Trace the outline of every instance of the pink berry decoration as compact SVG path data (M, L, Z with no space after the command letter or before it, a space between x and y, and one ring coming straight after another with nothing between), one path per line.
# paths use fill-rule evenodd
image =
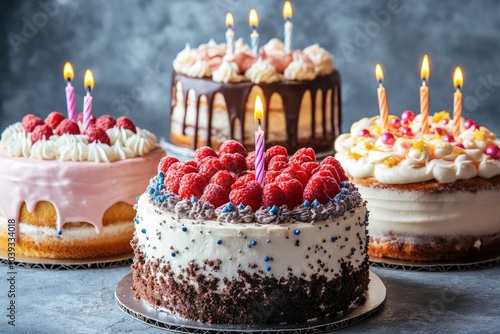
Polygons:
M436 133L440 135L443 135L444 132L442 128L435 128L432 132L432 134L435 134Z
M473 130L471 131L480 130L480 126L476 123L475 123L471 125L469 129Z
M486 148L485 153L493 159L497 160L500 159L500 149L498 146L494 145L490 145Z
M455 147L462 148L460 149L465 149L464 145L462 143L459 143L455 144Z
M382 138L382 142L386 145L390 145L394 144L395 140L395 136L390 133L384 133L381 138Z
M448 119L442 119L441 122L442 125L448 125L449 121Z
M470 119L467 119L466 121L465 119L464 126L466 130L470 128L475 124L477 124L474 120Z
M455 140L453 136L451 135L445 135L443 138L446 142L451 143L453 143Z
M412 120L416 117L415 116L414 112L410 110L407 110L403 112L401 116L401 120L403 120L414 121Z
M401 127L401 122L399 118L395 117L390 120L390 124L395 128L397 129Z
M403 136L409 137L413 136L413 134L411 128L407 127L403 127L405 128L402 128L401 132Z
M367 138L371 136L371 135L368 129L361 129L358 134L361 137L367 137Z

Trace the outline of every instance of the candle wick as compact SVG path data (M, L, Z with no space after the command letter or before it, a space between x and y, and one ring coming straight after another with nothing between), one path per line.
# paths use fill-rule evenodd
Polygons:
M91 91L91 86L88 86L87 89L87 94L90 95Z
M459 91L461 90L461 86L459 85L456 86L458 92Z
M258 126L261 127L261 120L262 119L258 118Z
M379 82L379 86L380 86L384 85L382 83L382 79L380 79Z
M423 77L422 80L422 85L425 86L426 86L426 81L427 81L425 77Z

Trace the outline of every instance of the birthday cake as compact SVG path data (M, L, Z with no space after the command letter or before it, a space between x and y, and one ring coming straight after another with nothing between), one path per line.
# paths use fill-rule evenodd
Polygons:
M333 68L333 58L331 54L316 44L301 50L284 51L284 43L274 38L261 48L258 56L253 56L249 46L244 44L240 38L235 44L234 54L227 54L226 44L216 44L213 40L194 49L187 45L176 57L173 63L174 72L172 76L172 104L170 118L170 140L173 145L194 150L198 147L206 145L218 150L221 144L230 139L235 139L242 143L249 151L254 149L253 136L254 127L253 114L256 95L262 96L264 100L264 113L263 126L266 133L266 147L280 145L286 147L291 154L301 147L311 147L317 151L332 151L334 139L340 134L341 114L341 89L339 72Z
M370 241L369 256L379 258L383 257L413 261L435 261L461 259L478 259L500 250L500 207L498 203L500 192L500 141L494 133L470 120L461 120L456 131L449 114L443 110L428 117L429 130L425 135L421 132L423 117L406 110L401 117L389 116L389 128L384 131L380 117L364 118L352 125L350 133L342 134L335 142L336 158L340 161L351 181L358 187L370 210Z
M133 265L133 286L136 296L155 308L185 319L211 323L252 324L277 323L298 323L334 315L364 303L368 285L367 231L368 215L365 204L356 188L349 182L338 162L331 156L318 163L311 148L300 149L289 160L286 148L275 146L265 152L266 167L264 188L258 181L259 165L255 169L255 161L260 161L253 153L247 154L243 146L235 141L228 141L221 146L219 154L209 147L197 148L195 160L183 163L171 156L164 157L158 167L158 174L152 178L146 192L138 199L135 232L132 243L135 253L135 261Z
M151 173L155 173L158 162L166 153L156 143L156 137L148 131L135 126L129 118L121 117L116 120L110 116L92 117L90 126L84 130L81 120L76 122L66 118L58 112L51 112L45 120L31 114L27 115L19 122L12 125L2 132L0 144L0 249L6 251L15 243L15 254L33 257L79 259L123 254L130 250L130 240L133 234L134 203L137 196L148 183Z

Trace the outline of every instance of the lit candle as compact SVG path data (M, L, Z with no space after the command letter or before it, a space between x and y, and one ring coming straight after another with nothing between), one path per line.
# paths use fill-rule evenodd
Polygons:
M252 28L253 30L250 36L251 38L251 46L252 52L255 57L258 56L259 50L259 35L256 30L259 23L258 21L258 17L257 13L255 9L251 9L249 16L249 24Z
M388 115L388 108L387 104L385 88L384 88L382 83L383 79L383 71L380 64L377 64L375 74L376 72L376 78L379 82L379 86L377 90L378 96L379 107L380 117L382 124L382 129L385 131L389 130L388 129L389 122Z
M256 181L264 188L264 173L265 158L264 153L265 149L264 138L264 132L261 127L263 116L263 106L261 98L258 94L255 102L254 113L254 117L257 124L257 128L255 132L255 165Z
M228 29L227 28L226 35L226 39L227 49L226 54L231 55L235 54L234 53L234 30L233 32L232 27L234 24L234 20L233 16L229 11L226 15L226 18L225 23Z
M460 132L461 115L462 107L462 94L460 90L463 84L463 76L462 71L460 67L456 67L453 79L453 83L456 88L456 92L454 94L453 118L453 135L456 139L459 136Z
M292 7L290 2L286 1L283 8L283 16L285 20L284 33L284 51L285 53L289 53L292 49L293 33L293 25L290 20L292 17Z
M63 69L63 73L64 79L68 81L65 91L66 91L66 95L67 109L68 119L75 121L77 120L77 115L75 99L74 89L70 81L74 78L74 71L72 66L70 62L66 62Z
M424 55L421 68L421 73L422 85L420 88L420 112L422 116L422 123L421 128L422 136L428 132L428 100L429 92L427 84L427 81L429 77L430 71L428 56Z
M93 75L90 69L87 69L84 76L84 85L87 89L87 93L85 97L84 97L83 120L83 131L87 130L87 129L90 125L92 113L92 96L90 95L91 91L93 88L94 84L94 80Z

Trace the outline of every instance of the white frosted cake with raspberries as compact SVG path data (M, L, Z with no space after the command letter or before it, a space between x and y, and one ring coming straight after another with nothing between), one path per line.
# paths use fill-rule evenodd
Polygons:
M193 49L188 45L176 56L173 65L170 124L170 143L193 153L196 148L206 145L218 150L221 144L228 140L233 139L240 141L248 151L254 150L254 106L257 93L263 98L264 108L263 130L266 134L266 148L276 145L285 146L291 154L301 147L311 147L318 153L332 151L333 141L340 134L341 116L341 81L339 71L333 67L333 57L328 51L316 44L305 48L285 52L283 42L274 38L261 47L258 55L254 56L247 45L240 39L235 44L234 54L227 54L226 44L217 44L212 40Z
M255 154L248 154L242 145L235 141L228 141L222 145L218 154L209 147L198 148L194 161L182 162L171 156L163 158L145 193L138 199L135 233L132 243L135 253L135 261L133 265L133 288L137 297L154 307L181 318L210 323L250 324L273 323L299 323L314 319L320 319L351 309L365 302L369 279L367 252L368 238L367 234L368 214L365 204L357 190L347 179L338 162L331 156L318 163L312 148L302 148L289 159L285 147L274 146L265 152L266 168L264 189L255 179Z
M370 231L371 239L369 255L375 258L383 257L411 261L437 261L463 259L483 259L500 250L500 207L497 202L500 195L500 142L495 134L471 120L461 120L459 135L453 136L453 122L447 112L442 111L429 117L429 132L424 134L420 131L422 120L420 115L416 116L410 111L405 111L401 117L390 116L389 130L382 131L379 117L364 118L352 125L350 133L343 134L335 141L336 158L340 161L351 181L358 187L370 210Z
M7 251L14 242L16 255L44 258L71 259L84 259L123 254L131 251L130 244L134 228L133 220L135 213L133 206L137 195L141 193L166 152L157 145L156 137L148 131L138 128L128 117L121 117L116 120L110 116L93 117L89 128L84 131L81 121L73 121L56 112L51 112L44 121L35 115L29 114L3 131L0 142L0 249Z

